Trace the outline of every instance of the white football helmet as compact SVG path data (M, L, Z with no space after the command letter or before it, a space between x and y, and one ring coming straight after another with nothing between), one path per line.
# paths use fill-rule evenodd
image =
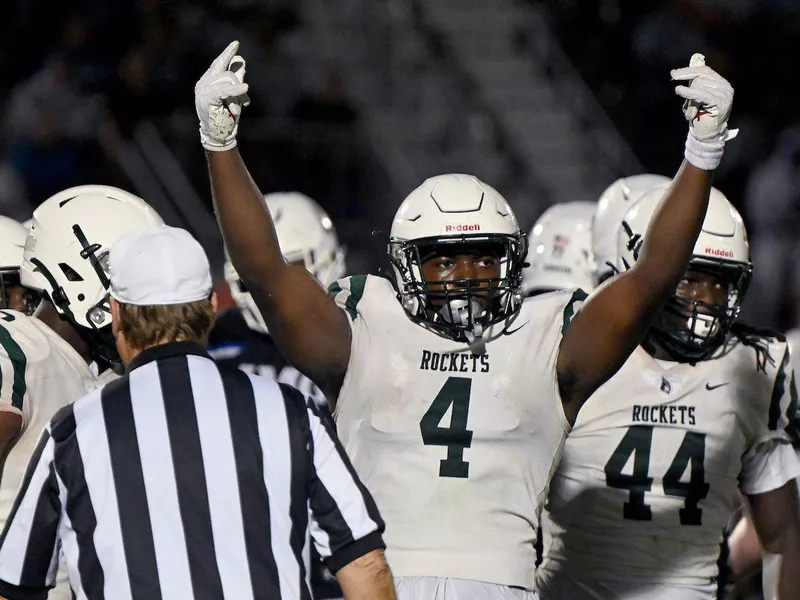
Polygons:
M263 197L272 217L282 253L288 262L302 262L307 270L319 280L325 288L345 275L345 250L339 243L337 233L329 216L314 200L299 192L270 193ZM226 253L224 274L234 300L241 311L249 328L262 333L268 333L267 326L250 293L236 271Z
M397 211L391 228L388 251L394 274L400 302L412 320L446 337L471 343L481 337L486 327L509 317L517 312L522 303L521 273L527 248L527 237L520 229L516 218L507 201L493 188L471 175L447 174L429 178L407 196ZM445 288L438 282L432 290L422 274L422 258L425 249L455 245L470 248L490 245L501 257L501 274L497 280L462 280L449 282ZM444 298L444 305L439 311L429 310L429 300L432 295ZM479 299L474 293L479 286L488 284L491 291L488 301Z
M528 266L523 271L523 291L526 296L549 291L579 288L589 293L594 287L595 268L592 251L591 226L596 207L592 202L571 202L557 204L550 207L539 217L529 235Z
M116 241L127 233L138 229L159 227L165 225L160 216L141 199L120 189L107 186L87 185L64 190L46 200L34 212L31 226L27 236L20 273L22 284L47 294L57 310L63 317L77 327L79 333L102 334L91 338L93 349L103 354L97 358L109 360L108 352L114 348L113 338L105 332L99 331L112 323L108 296L108 253Z
M9 302L8 294L12 288L20 287L20 268L23 258L23 254L27 230L24 225L8 217L0 216L0 308L15 308ZM23 292L23 301L25 306L22 310L27 314L31 314L35 309L39 299L39 294L33 290L28 289Z
M599 285L603 281L615 273L614 266L617 261L617 234L618 228L626 212L644 193L658 185L666 184L671 181L668 177L654 174L642 174L621 178L610 185L601 195L596 206L596 211L592 224L592 246L596 268L595 285Z
M707 212L690 261L690 269L712 274L719 283L727 287L727 300L723 306L682 297L676 292L665 306L651 331L659 343L670 353L682 360L701 360L711 354L725 339L733 323L738 316L752 275L748 238L742 217L724 195L712 187ZM621 272L631 267L638 258L648 226L670 184L662 184L648 192L628 210L618 230L618 254L617 267ZM686 325L676 328L676 317Z

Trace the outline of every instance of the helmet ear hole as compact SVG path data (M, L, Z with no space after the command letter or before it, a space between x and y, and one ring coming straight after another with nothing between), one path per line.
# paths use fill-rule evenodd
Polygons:
M83 277L67 264L62 262L58 264L59 267L64 275L69 281L74 282L80 282L84 281Z

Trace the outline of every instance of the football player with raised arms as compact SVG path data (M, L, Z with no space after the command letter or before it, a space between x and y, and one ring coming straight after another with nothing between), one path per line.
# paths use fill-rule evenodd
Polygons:
M111 331L111 316L108 295L107 257L111 246L126 233L141 228L162 226L163 222L157 213L141 199L121 190L105 186L81 186L63 191L49 198L35 210L25 244L20 279L22 285L41 293L42 299L33 316L13 310L0 310L0 455L5 458L0 471L0 524L6 522L24 474L44 427L58 410L116 376L111 366L117 356ZM63 571L57 586L48 598L67 599L72 596Z
M722 193L711 190L709 206L686 273L643 340L621 369L595 392L582 409L567 440L560 463L552 479L542 519L544 556L536 576L536 588L541 600L645 600L710 600L718 596L720 543L739 487L749 500L758 536L771 551L785 555L787 568L781 574L781 599L800 598L800 526L796 518L797 498L793 480L800 472L787 430L798 399L786 340L767 335L735 322L752 272L747 238L742 219ZM623 276L641 260L641 248L657 230L649 227L667 186L658 186L630 207L618 230L618 269Z
M596 268L593 260L591 227L596 204L588 202L569 202L556 204L548 208L537 220L530 232L528 253L526 261L529 265L522 270L522 289L525 297L558 290L580 289L589 293L594 287L593 279Z
M705 65L673 71L678 93L693 100L686 113L691 122L685 157L636 265L587 297L582 291L547 294L522 301L521 274L527 242L508 203L496 190L470 175L442 175L428 179L402 202L392 224L388 248L394 278L354 276L335 283L327 296L305 269L289 264L282 255L271 219L236 147L236 134L248 87L243 81L244 66L235 41L216 59L194 88L201 140L206 150L217 214L233 264L249 288L275 340L290 362L319 386L333 404L339 434L357 471L374 495L387 524L387 554L401 599L533 598L534 549L539 507L565 438L584 401L623 364L685 272L706 208L711 176L732 133L726 129L734 92L726 80Z

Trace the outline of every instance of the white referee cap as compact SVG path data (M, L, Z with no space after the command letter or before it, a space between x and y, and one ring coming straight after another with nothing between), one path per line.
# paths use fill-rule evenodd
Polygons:
M111 250L109 255L110 295L121 303L136 305L171 305L195 302L208 299L212 291L212 280L208 258L200 244L186 230L164 226L164 227L140 229L127 234L118 240Z

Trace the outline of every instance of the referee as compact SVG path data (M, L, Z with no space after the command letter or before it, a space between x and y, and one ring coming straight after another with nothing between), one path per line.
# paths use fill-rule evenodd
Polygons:
M233 600L310 600L308 558L309 531L317 549L339 581L347 599L395 599L391 574L383 556L382 521L371 496L356 476L334 433L319 419L314 405L293 388L235 370L219 369L202 346L212 324L216 307L208 261L200 245L185 231L166 227L129 234L116 244L109 256L114 337L127 371L124 377L60 410L44 430L0 539L0 595L12 600L44 599L55 582L59 549L63 552L75 598L91 600Z

